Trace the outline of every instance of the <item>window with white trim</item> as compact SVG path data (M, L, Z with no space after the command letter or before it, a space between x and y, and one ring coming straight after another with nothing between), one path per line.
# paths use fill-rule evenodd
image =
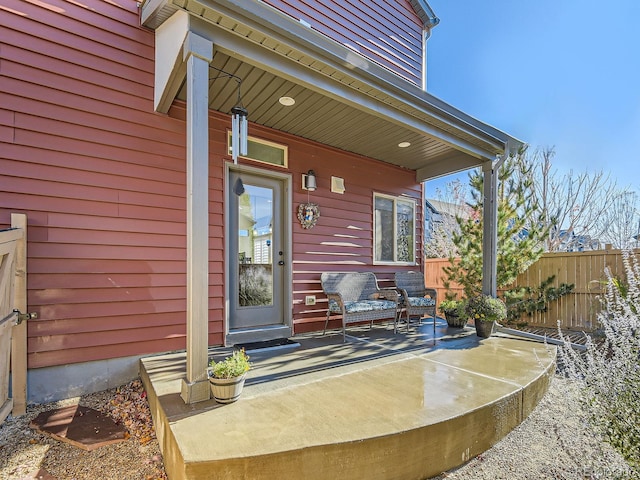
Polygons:
M415 264L415 216L416 206L415 201L409 199L379 194L374 194L374 262L381 263Z
M288 146L251 136L248 136L248 150L247 155L241 158L245 158L256 161L284 167L288 166ZM231 155L232 136L230 130L227 133L227 140L228 154Z

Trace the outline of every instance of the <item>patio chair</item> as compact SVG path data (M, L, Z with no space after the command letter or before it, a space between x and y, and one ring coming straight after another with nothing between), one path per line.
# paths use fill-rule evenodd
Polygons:
M406 314L407 332L409 331L411 317L418 317L420 325L423 316L428 315L433 318L434 334L436 325L436 315L437 293L435 289L425 287L424 277L422 273L410 271L411 272L397 272L395 275L395 281L396 287L401 294L400 307L404 309Z
M351 323L369 321L371 328L374 320L387 319L392 319L394 323L394 334L397 330L397 321L399 310L399 295L395 288L383 289L378 288L376 276L371 272L334 272L332 273L321 273L321 279L322 287L328 299L327 315L323 334L326 333L328 322L331 314L338 314L342 315L343 338L346 342L346 326Z

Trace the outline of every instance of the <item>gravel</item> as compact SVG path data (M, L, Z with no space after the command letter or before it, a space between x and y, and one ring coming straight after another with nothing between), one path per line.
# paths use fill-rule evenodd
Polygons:
M122 387L59 402L29 407L26 415L18 418L9 417L0 428L0 480L20 479L43 468L59 480L70 479L81 480L85 479L118 480L127 479L162 480L166 478L145 395L140 381L136 380ZM491 449L457 469L440 475L436 480L561 479L602 479L631 478L626 465L622 458L590 430L583 411L579 407L579 390L570 382L556 375L548 392L538 406L524 422ZM39 412L77 403L105 412L127 427L131 435L126 441L87 452L30 429L28 424Z
M139 379L120 387L58 402L28 407L26 414L18 418L10 417L0 427L0 480L22 479L42 468L59 480L71 479L78 480L88 479L113 480L166 480L160 449L154 432L146 395ZM70 444L58 441L29 427L29 422L41 412L78 403L110 415L116 422L124 425L129 430L129 438L121 443L103 446L93 451L85 451Z
M628 479L632 478L628 467L624 460L610 445L606 443L589 427L585 413L580 406L580 391L574 383L559 376L555 376L548 392L527 419L491 449L476 457L460 468L434 478L438 480L492 480L503 479L507 480L552 479L556 480L595 479Z

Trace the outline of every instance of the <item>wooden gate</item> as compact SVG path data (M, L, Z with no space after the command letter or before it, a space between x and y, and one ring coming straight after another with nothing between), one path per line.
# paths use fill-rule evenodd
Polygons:
M0 424L11 413L15 416L24 414L26 410L26 374L27 370L26 359L26 322L20 322L21 316L18 312L26 312L26 216L21 214L12 214L12 228L0 231ZM10 371L12 380L12 398L9 398L9 377Z

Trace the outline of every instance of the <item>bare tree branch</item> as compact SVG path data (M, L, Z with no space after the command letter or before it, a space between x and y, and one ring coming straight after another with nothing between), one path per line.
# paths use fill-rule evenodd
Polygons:
M619 189L609 174L602 171L592 173L586 171L577 175L572 170L561 176L551 164L556 152L552 146L535 151L534 156L537 178L535 192L542 210L542 219L548 225L554 225L546 244L546 251L563 251L586 250L599 248L611 227L603 218L610 218L610 213L620 195L629 191Z

